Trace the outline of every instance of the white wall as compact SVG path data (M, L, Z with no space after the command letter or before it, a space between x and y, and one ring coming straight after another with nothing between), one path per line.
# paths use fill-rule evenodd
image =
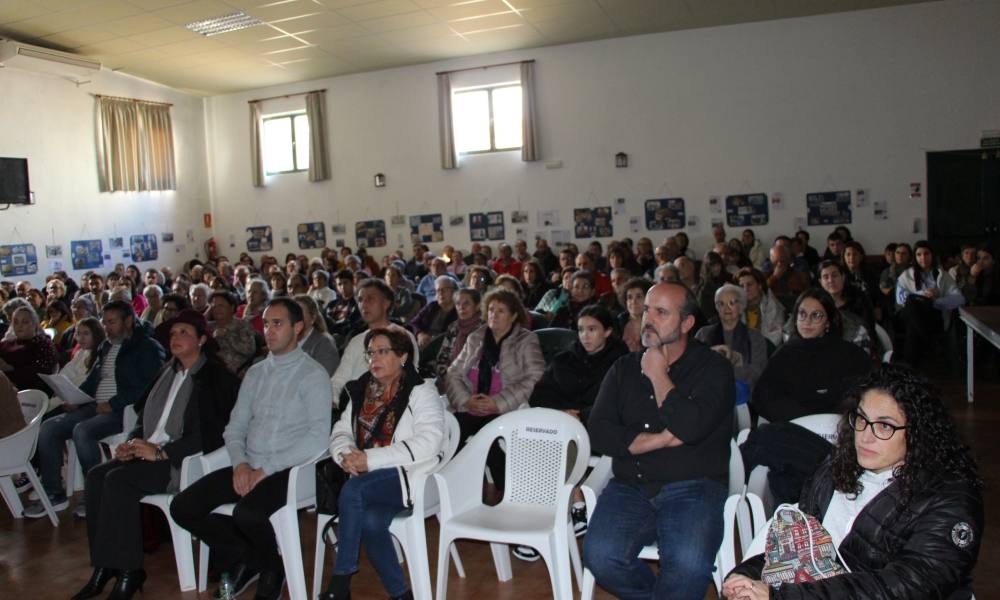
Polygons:
M44 245L62 245L64 266L74 276L69 258L71 240L102 239L105 253L110 253L108 237L123 237L127 248L130 235L154 233L159 241L159 261L138 263L139 267L180 264L182 260L175 247L184 244L183 259L189 258L210 234L202 226L202 215L209 207L203 99L131 77L107 71L96 74L92 83L77 86L67 80L54 76L8 68L0 70L0 156L28 158L31 188L35 193L35 206L14 206L0 213L0 244L35 243L39 261L39 274L28 279L39 286L50 271ZM171 102L177 172L176 191L148 193L99 193L98 188L94 121L95 93ZM131 263L117 249L113 254L113 262ZM173 245L159 239L165 231L175 235ZM196 245L186 242L187 229L194 230Z
M914 219L925 215L925 199L910 200L908 184L925 180L925 151L977 147L980 130L1000 127L1000 35L1000 3L964 0L625 38L499 54L327 79L212 98L207 103L216 234L225 253L244 251L247 225L273 225L276 254L296 250L295 224L318 220L348 225L347 244L354 247L353 225L356 220L433 212L461 214L488 208L506 211L508 240L514 239L510 210L530 210L529 234L534 232L537 207L558 207L566 225L575 207L607 205L616 197L626 197L630 215L641 216L644 199L682 195L701 225L687 229L696 249L704 250L710 237L709 196L751 192L782 193L786 204L757 235L768 238L793 229L795 217L804 216L806 192L865 188L871 201L888 201L890 221L873 221L872 207L854 210L854 235L874 253L889 241L922 237L911 232ZM564 168L546 171L542 163L522 163L517 154L476 156L451 172L439 169L435 71L534 57L544 159L563 161ZM262 190L250 187L247 99L321 88L328 89L333 181L310 184L304 174L276 176ZM470 244L467 227L445 228L445 241L466 249ZM629 169L614 169L612 156L621 149L630 155ZM390 248L402 237L408 247L408 229L389 227ZM615 220L615 237L629 235L627 218ZM371 175L385 172L389 186L375 190ZM830 227L811 229L815 243L823 245ZM280 229L291 231L291 244L280 244Z

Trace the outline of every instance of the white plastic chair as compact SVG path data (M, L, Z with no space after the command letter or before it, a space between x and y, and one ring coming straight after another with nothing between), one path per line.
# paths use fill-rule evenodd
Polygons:
M389 530L397 544L397 552L409 562L409 570L412 592L416 600L432 600L433 594L430 577L425 525L425 519L439 514L440 504L437 485L426 485L432 474L444 467L454 457L460 438L459 424L453 414L446 412L445 417L447 435L441 461L433 470L421 476L411 476L410 483L414 502L412 510L394 517ZM312 598L318 598L321 590L326 544L322 538L324 529L332 517L326 514L318 514L312 590ZM465 578L464 569L456 548L452 545L451 556L460 577Z
M507 544L524 545L536 549L547 565L556 600L569 600L573 597L570 560L579 565L579 552L569 520L569 508L573 490L582 478L590 457L590 443L586 430L578 420L560 411L540 407L505 413L489 423L473 436L451 462L434 475L441 497L441 526L438 551L437 600L446 599L449 549L458 538L490 541L499 581L508 581L512 576ZM506 482L503 499L496 507L482 504L482 477L489 448L499 436L506 442ZM575 458L570 460L570 443L575 443Z
M144 496L139 502L159 508L166 518L170 530L177 568L180 591L193 591L196 587L196 583L191 533L178 525L171 517L169 507L175 495L163 493ZM180 475L180 491L202 476L201 452L187 457L183 460Z
M328 455L328 449L300 465L290 468L286 504L271 515L270 519L282 558L289 595L292 600L306 600L308 596L306 588L298 523L297 510L315 505L315 464ZM201 457L203 475L232 465L227 451L224 447ZM207 587L209 548L205 543L200 542L198 590L205 591ZM235 503L220 505L212 512L232 516Z
M74 443L71 439L66 442L67 446L66 493L67 497L72 496L74 492L83 490L85 485L85 475L82 470ZM107 445L110 451L110 456L104 454L103 449L101 450L102 462L109 460L113 455L115 447L125 442L129 433L135 428L138 417L133 405L127 405L124 409L122 414L123 424L122 432L110 435L100 440L99 444Z
M12 478L22 473L26 474L34 491L40 499L53 526L59 526L59 520L30 461L35 452L41 424L48 401L47 395L39 390L24 390L17 393L26 424L24 428L0 439L0 492L15 519L22 518L23 507Z
M736 544L734 532L734 525L739 517L740 507L748 502L752 508L753 521L748 528L755 530L762 528L766 520L763 511L756 508L760 503L759 499L751 494L744 494L741 474L743 473L742 460L735 442L730 443L731 448L729 480L730 494L725 502L723 511L724 533L722 542L716 555L713 579L717 592L721 595L722 580L736 565ZM610 457L602 457L581 486L588 508L588 516L592 514L598 497L612 477L612 461ZM590 600L593 596L596 581L590 569L583 569L581 585L581 600ZM640 559L658 561L659 556L657 545L643 547L639 554ZM741 527L740 534L744 548L750 544L752 533L745 538Z
M838 429L842 415L825 413L803 416L790 421L822 437L831 444L836 444ZM770 515L775 507L775 500L768 485L768 475L769 469L765 466L759 465L751 471L746 487L748 495L752 493L762 500L764 513ZM737 438L738 443L742 444L748 437L749 431L745 430L740 432Z

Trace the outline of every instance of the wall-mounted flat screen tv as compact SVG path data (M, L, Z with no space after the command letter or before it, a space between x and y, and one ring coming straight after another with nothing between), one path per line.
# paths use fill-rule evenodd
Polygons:
M0 204L31 204L31 199L27 158L0 158Z

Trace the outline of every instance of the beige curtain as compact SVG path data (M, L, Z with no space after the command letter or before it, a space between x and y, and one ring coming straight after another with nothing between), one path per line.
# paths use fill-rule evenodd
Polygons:
M169 105L147 103L139 100L98 97L96 107L98 173L100 192L172 190L176 188L176 173L173 144L172 124Z
M438 84L439 124L440 152L441 165L442 169L455 169L457 165L457 154L454 141L452 106L452 92L449 73L437 74Z
M309 163L309 180L313 182L327 180L331 178L327 142L327 131L325 91L316 91L306 94L306 112L309 125L310 137L309 142L310 146Z
M535 161L541 158L540 149L538 139L537 120L534 85L534 62L521 62L520 67L522 94L522 161Z
M265 184L263 162L261 151L261 129L262 115L259 101L249 102L250 114L250 141L252 185L255 187L264 187Z
M140 189L159 190L176 189L176 177L172 128L170 106L138 103L136 104L142 131L141 139L145 142L141 145L143 157L143 174L146 186Z

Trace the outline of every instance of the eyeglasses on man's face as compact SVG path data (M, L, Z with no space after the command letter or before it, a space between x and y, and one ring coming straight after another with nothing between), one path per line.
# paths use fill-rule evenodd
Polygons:
M858 432L863 432L866 428L870 429L877 439L884 440L888 440L892 438L896 431L908 429L906 426L899 426L883 421L871 421L857 411L852 411L848 416L849 422L853 429Z

